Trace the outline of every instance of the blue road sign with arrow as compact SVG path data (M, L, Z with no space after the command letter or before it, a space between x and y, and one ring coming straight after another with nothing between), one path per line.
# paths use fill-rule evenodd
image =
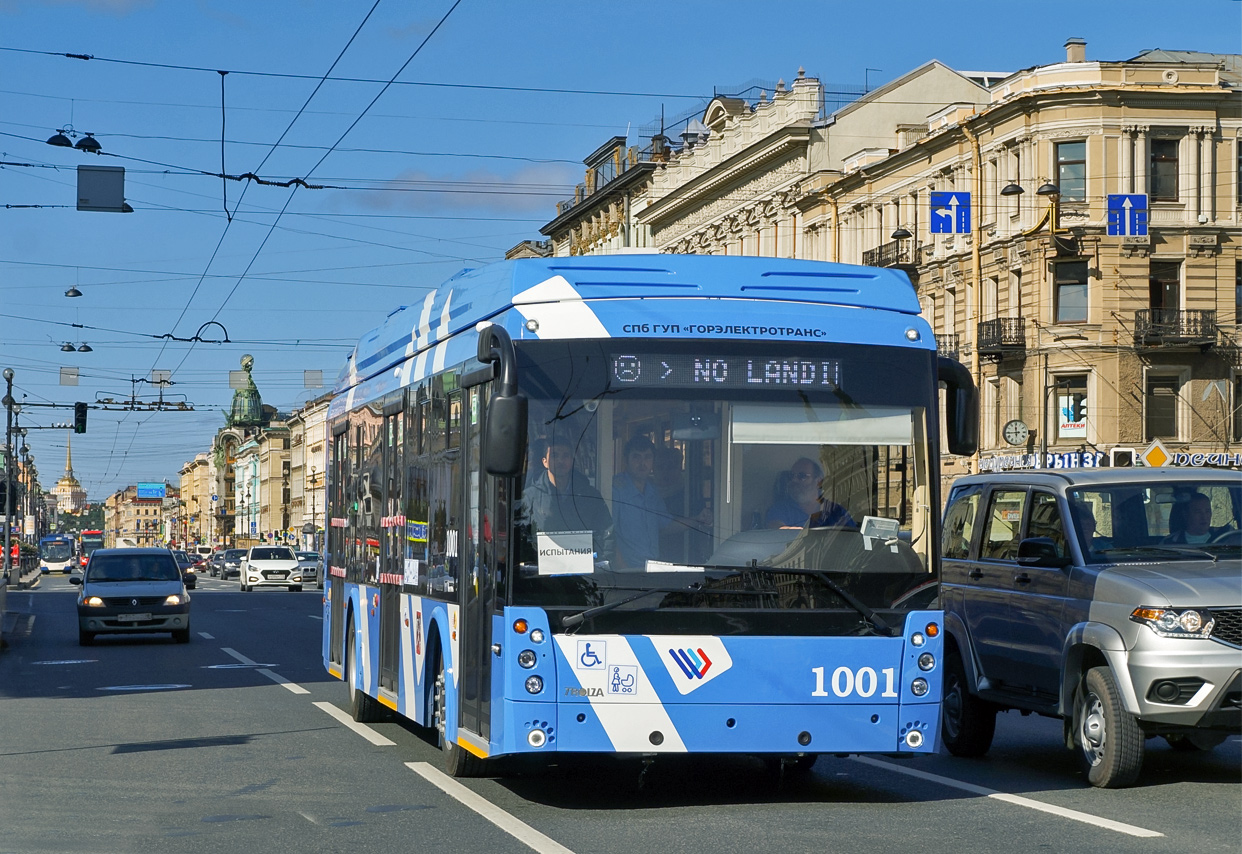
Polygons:
M1111 194L1107 196L1108 232L1109 236L1144 236L1148 234L1148 198L1146 194Z
M931 218L931 234L965 234L971 232L971 194L967 192L931 192L930 196Z

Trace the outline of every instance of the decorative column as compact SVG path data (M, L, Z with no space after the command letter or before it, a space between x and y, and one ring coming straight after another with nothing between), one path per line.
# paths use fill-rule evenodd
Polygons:
M1150 157L1148 147L1148 137L1149 127L1145 125L1134 126L1135 140L1135 156L1137 168L1135 174L1135 193L1149 194L1148 183L1148 169ZM1151 225L1149 213L1149 227Z

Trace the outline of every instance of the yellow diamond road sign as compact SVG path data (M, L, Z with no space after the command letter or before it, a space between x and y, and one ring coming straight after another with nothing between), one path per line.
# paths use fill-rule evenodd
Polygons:
M1160 440L1156 439L1142 452L1141 458L1146 465L1152 467L1163 467L1172 457L1164 447Z

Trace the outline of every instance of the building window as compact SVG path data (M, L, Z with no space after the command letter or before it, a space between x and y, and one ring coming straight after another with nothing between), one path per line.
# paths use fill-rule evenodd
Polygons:
M1178 395L1180 387L1180 378L1175 375L1149 375L1146 379L1145 410L1145 430L1147 439L1178 439Z
M1151 199L1155 201L1177 201L1179 197L1178 186L1178 159L1179 139L1152 139L1150 145L1151 160L1150 167L1150 187Z
M1088 400L1087 393L1087 375L1059 376L1055 383L1057 407L1057 422L1056 441L1084 441L1087 437Z
M1238 442L1242 442L1242 374L1236 374L1233 379L1232 439L1232 441Z
M1054 288L1055 322L1062 323L1085 322L1087 317L1088 270L1086 260L1059 263L1054 266Z
M1149 269L1149 307L1156 310L1178 310L1180 306L1180 261L1158 261L1152 260Z
M1235 323L1242 324L1242 260L1235 261Z
M1055 147L1056 152L1058 184L1062 201L1079 202L1086 201L1085 141L1057 143Z

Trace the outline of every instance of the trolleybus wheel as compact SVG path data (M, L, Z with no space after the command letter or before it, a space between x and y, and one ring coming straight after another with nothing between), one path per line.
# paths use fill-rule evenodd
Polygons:
M357 687L355 682L356 670L355 631L351 620L346 637L345 662L345 679L349 694L349 705L352 718L358 722L374 722L380 718L382 706L376 700Z
M458 745L449 740L446 735L447 705L446 695L447 687L446 674L442 656L440 658L434 689L435 725L442 754L446 773L453 777L471 777L486 776L488 763L472 755Z

